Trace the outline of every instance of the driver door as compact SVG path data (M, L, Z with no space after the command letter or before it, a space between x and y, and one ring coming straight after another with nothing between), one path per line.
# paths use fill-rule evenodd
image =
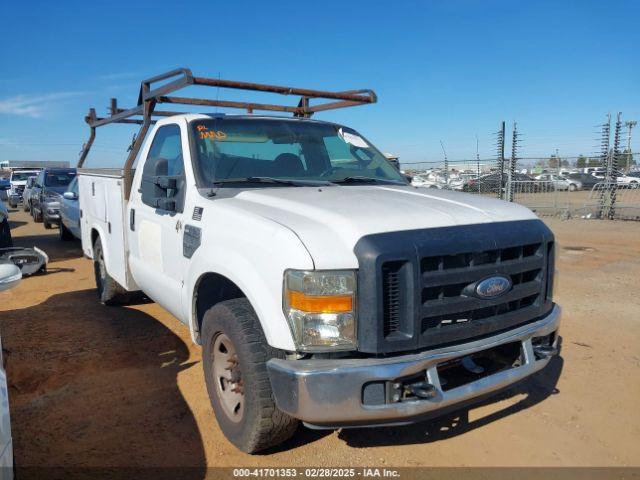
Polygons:
M135 200L129 205L129 239L131 271L138 285L142 287L146 294L178 318L181 318L181 297L186 260L182 250L184 218L183 217L186 183L185 179L184 158L186 131L182 132L179 124L166 124L157 129L143 165L141 175L136 175L137 191L131 195ZM176 189L166 190L166 199L173 200L174 208L168 207L166 203L151 201L141 194L141 184L160 174L177 178Z

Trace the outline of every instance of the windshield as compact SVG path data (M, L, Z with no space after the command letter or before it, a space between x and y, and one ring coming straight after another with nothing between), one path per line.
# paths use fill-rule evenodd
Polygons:
M11 181L25 181L30 177L35 175L39 172L28 171L30 172L12 172L11 179Z
M58 172L54 171L50 171L46 173L45 180L45 186L50 187L64 187L68 186L71 181L75 178L75 172L71 171L62 171Z
M264 178L306 181L347 182L395 183L405 185L406 181L396 168L390 164L380 152L352 129L335 125L305 121L295 121L283 119L213 118L191 122L197 153L195 166L201 186L209 187L219 182Z

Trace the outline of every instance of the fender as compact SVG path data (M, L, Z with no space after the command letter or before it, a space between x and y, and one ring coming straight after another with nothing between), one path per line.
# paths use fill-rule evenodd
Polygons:
M91 233L95 230L100 238L103 248L103 253L105 264L109 272L111 266L109 249L107 247L105 239L108 238L102 226L96 223L90 225L89 232L89 238L91 238ZM94 256L93 246L94 242L89 242L91 243L88 247L86 252L85 252L90 259L93 260Z
M195 313L195 292L200 280L205 274L214 273L224 276L236 284L246 296L256 312L268 342L273 347L288 350L296 350L288 323L282 311L282 286L284 271L289 268L300 269L314 269L313 262L308 252L297 236L287 228L270 220L258 217L252 219L261 225L250 222L246 222L247 218L244 214L243 223L253 223L248 227L238 227L227 224L225 230L216 230L212 228L203 228L203 236L202 243L191 259L182 292L183 318L187 318L193 341L198 343L197 320ZM260 239L251 233L261 231Z

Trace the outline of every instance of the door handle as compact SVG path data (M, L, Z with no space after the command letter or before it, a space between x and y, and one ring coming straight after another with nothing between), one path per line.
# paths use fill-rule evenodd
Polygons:
M132 208L130 211L130 219L129 217L130 229L131 231L135 231L135 209Z
M175 229L177 233L182 229L182 222L179 220L177 220L176 224Z

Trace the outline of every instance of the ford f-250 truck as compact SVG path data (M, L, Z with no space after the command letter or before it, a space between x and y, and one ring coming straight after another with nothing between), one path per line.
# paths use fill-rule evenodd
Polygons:
M410 423L505 388L543 368L558 351L559 307L553 303L554 239L550 230L527 208L483 196L412 187L367 139L349 127L310 119L313 112L376 102L373 91L326 92L195 77L185 68L143 81L137 107L122 110L113 99L110 115L100 119L92 108L86 119L92 131L78 164L83 251L94 263L98 294L105 305L126 302L131 292L140 290L187 325L194 341L203 347L204 378L217 420L227 438L245 452L256 452L289 439L300 420L313 429ZM82 168L99 126L119 122L142 124L122 170ZM178 88L201 85L301 96L298 106L250 103L167 96ZM251 114L176 114L155 109L161 103L244 108ZM252 115L258 109L294 113L292 118Z

